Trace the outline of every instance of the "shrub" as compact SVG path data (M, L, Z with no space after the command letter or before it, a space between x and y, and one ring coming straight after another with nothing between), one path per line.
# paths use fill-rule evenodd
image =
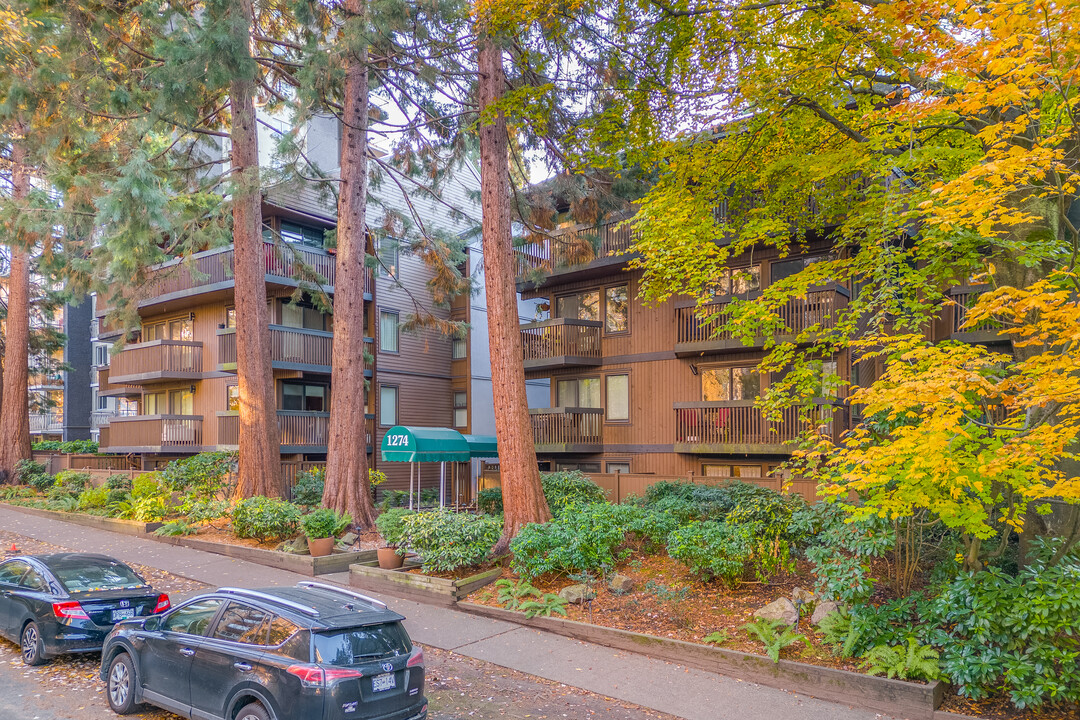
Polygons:
M325 484L325 468L317 467L310 470L302 471L297 475L297 479L293 487L292 498L296 504L309 507L321 505Z
M673 531L668 538L667 549L669 556L687 565L691 572L706 581L719 578L732 587L736 585L750 564L753 553L753 542L752 529L747 527L737 527L715 522L694 522Z
M392 546L396 546L401 544L404 531L404 518L414 512L404 508L391 508L382 512L376 519L376 528L388 545Z
M76 440L74 441L43 441L33 444L32 448L34 451L47 452L58 452L64 454L94 454L98 453L99 447L97 442L90 440Z
M459 513L445 510L407 514L402 519L403 529L401 544L411 550L420 554L423 559L425 571L451 572L459 568L477 565L487 559L493 546L501 536L503 522L498 518L481 514Z
M87 510L104 508L108 503L109 489L103 486L96 488L90 488L83 491L78 497L78 510Z
M168 463L160 474L162 483L172 491L189 493L198 499L208 499L221 497L228 494L231 489L230 474L234 468L237 460L237 453L230 451L215 451L202 453Z
M583 473L579 471L560 471L540 474L544 495L553 514L557 514L571 505L582 504L602 503L607 501L607 496L604 490L594 483Z
M781 651L792 644L799 642L809 646L806 636L798 633L791 627L777 620L768 620L760 618L743 626L750 637L758 639L764 646L767 655L775 663L779 662Z
M34 490L30 487L14 485L16 486L6 486L0 487L0 498L7 500L25 499L35 495Z
M659 506L679 509L682 514L688 515L693 507L693 519L703 520L724 518L737 502L730 489L734 482L723 486L716 486L691 483L662 481L649 486L646 490L643 502L647 507Z
M869 675L885 675L889 678L935 680L940 676L939 653L929 646L919 644L916 638L909 636L906 646L877 645L864 655L864 661L861 665Z
M89 473L70 470L58 472L55 478L54 487L61 488L68 493L76 496L84 490L90 483L91 477Z
M131 495L135 500L163 494L166 490L162 486L159 481L159 474L154 472L137 475L132 482Z
M231 504L225 500L204 499L193 502L187 510L187 519L195 524L211 522L222 518L230 514L231 508Z
M45 464L28 459L23 459L16 462L14 469L14 473L17 481L23 483L32 487L38 491L43 492L53 485L54 480L52 476L47 473Z
M503 511L503 505L501 488L495 487L485 489L479 492L477 496L477 506L479 511L486 514L493 515L501 514Z
M132 481L130 475L120 474L113 474L108 477L103 485L110 490L126 490L130 491L132 487Z
M106 505L110 507L119 503L131 501L131 495L127 490L121 489L113 489L108 491Z
M197 528L185 520L180 519L167 522L153 533L158 536L179 536L192 535L197 533Z
M380 510L384 512L390 508L407 506L409 493L405 491L397 490L385 490L380 505Z
M267 541L282 538L297 533L301 515L298 506L280 499L257 496L240 501L233 509L231 514L233 531L240 538L252 538L262 541Z
M60 497L50 498L46 504L46 509L62 512L73 512L77 510L78 502L76 498L70 495L64 495Z
M339 514L333 510L325 508L320 508L303 516L300 521L304 533L310 539L317 539L335 537L343 532L352 522L352 517L347 514Z

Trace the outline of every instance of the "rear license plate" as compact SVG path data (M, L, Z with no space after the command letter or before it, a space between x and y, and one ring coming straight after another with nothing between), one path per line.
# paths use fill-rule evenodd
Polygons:
M111 619L115 622L123 620L130 619L135 617L135 608L127 608L123 609L113 610L111 614Z
M372 678L372 692L378 692L393 689L397 686L394 673L386 673L388 674L377 675Z

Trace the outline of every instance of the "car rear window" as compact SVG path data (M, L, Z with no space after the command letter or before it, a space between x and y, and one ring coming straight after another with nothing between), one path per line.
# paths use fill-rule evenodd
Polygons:
M148 586L130 567L118 562L86 561L78 563L67 563L49 567L68 592L73 593L106 590L131 589Z
M411 644L407 635L400 623L388 623L386 624L321 632L314 634L314 645L316 656L316 661L333 665L347 666L365 663L377 659L407 654L411 652Z

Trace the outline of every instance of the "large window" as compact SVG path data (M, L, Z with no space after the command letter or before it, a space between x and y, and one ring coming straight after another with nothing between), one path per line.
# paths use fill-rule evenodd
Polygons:
M400 274L399 261L400 263L399 241L393 238L380 238L377 242L377 246L376 250L379 262L377 263L376 272L380 277L388 277L399 278Z
M629 399L629 375L624 374L606 376L606 397L605 414L606 420L614 422L626 422L630 420Z
M584 292L556 298L556 313L557 317L583 320L600 321L600 293L596 290Z
M452 359L463 359L467 357L467 339L455 337L452 341Z
M381 352L395 353L399 352L399 314L396 312L384 311L380 311L380 348Z
M770 282L774 283L796 274L813 264L828 259L823 255L780 260L773 262L771 266L770 278Z
M732 269L725 269L715 289L715 295L724 296L732 294L742 294L757 290L761 288L760 277L761 271L758 265Z
M562 407L601 408L600 397L600 383L599 378L580 378L568 380L559 380L557 386L558 406Z
M702 401L722 401L753 400L759 396L761 388L761 379L760 374L755 367L716 367L701 369Z
M460 428L468 426L467 392L454 392L454 428Z
M763 477L762 467L759 465L741 465L719 464L703 464L702 469L703 476L712 477L739 478L758 478Z
M144 415L194 415L194 409L193 405L194 395L190 389L178 389L165 392L148 393L143 396Z
M292 411L328 412L329 390L326 385L294 382L281 382L282 396L281 409Z
M394 426L398 424L398 387L385 385L380 385L379 402L379 411L380 425L386 427Z
M324 230L320 228L302 225L289 221L281 221L279 231L282 241L290 243L297 243L309 245L320 248L324 248Z
M158 340L193 341L193 320L189 317L184 317L162 322L144 325L143 332L143 341L146 342Z
M301 329L322 330L327 330L327 316L309 303L302 302L296 303L282 301L281 310L281 325L288 327Z
M629 328L629 312L628 289L627 285L605 288L605 330L609 333L627 332Z

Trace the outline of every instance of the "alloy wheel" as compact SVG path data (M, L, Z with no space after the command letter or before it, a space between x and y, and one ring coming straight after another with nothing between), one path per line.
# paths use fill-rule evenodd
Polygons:
M25 630L22 636L22 644L21 649L23 660L28 664L32 664L37 654L39 639L37 628L31 623Z
M130 676L126 664L122 662L115 662L109 676L109 683L108 688L110 699L115 707L121 707L126 703L130 690Z

